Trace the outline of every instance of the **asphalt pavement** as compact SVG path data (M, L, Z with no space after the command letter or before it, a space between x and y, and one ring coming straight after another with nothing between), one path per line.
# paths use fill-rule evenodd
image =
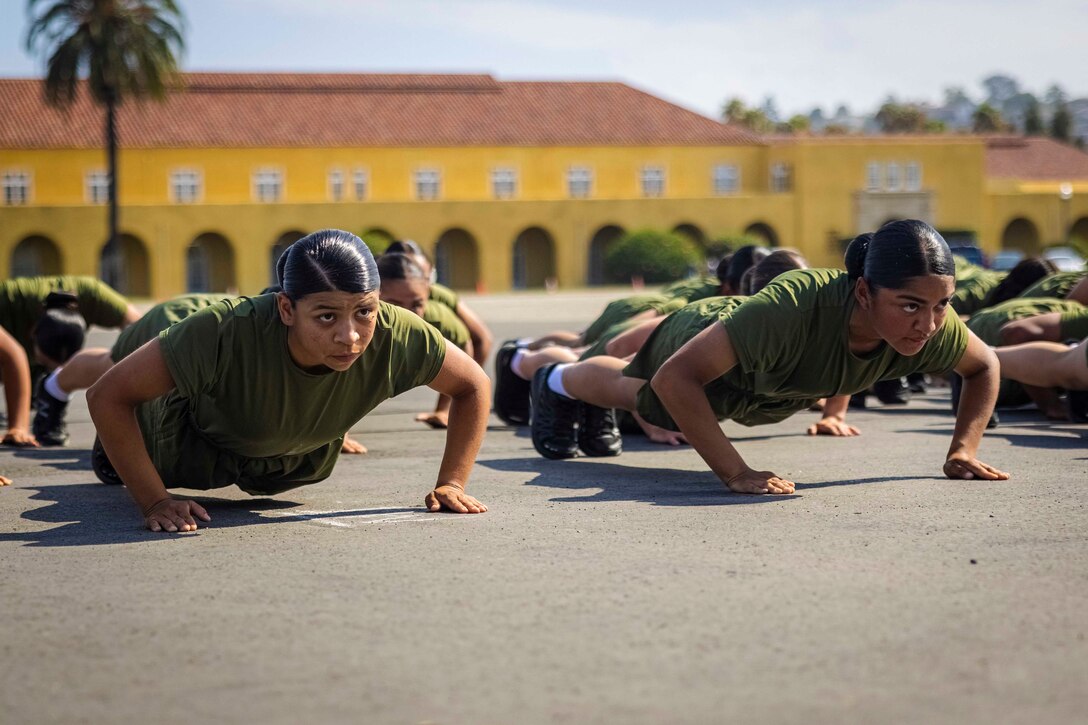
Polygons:
M690 448L666 449L629 436L620 458L548 461L536 456L526 432L493 421L468 489L491 508L478 516L427 513L422 504L437 471L445 436L412 420L435 401L426 388L386 402L354 429L371 453L342 459L330 480L271 498L252 498L233 488L200 496L214 520L192 535L148 533L123 490L98 484L88 464L93 431L82 395L70 408L71 446L62 449L0 450L0 471L16 481L0 492L0 723L136 722L313 723L1061 723L1084 722L1088 708L1088 426L1047 422L1031 411L1010 412L982 444L982 459L1013 474L1008 482L950 481L940 476L953 425L946 390L934 390L907 406L850 413L864 434L856 439L807 438L812 412L766 428L724 427L748 461L799 482L793 497L754 497L728 493ZM511 294L468 298L499 339L581 326L619 290L554 294ZM108 344L113 335L96 331L91 343Z

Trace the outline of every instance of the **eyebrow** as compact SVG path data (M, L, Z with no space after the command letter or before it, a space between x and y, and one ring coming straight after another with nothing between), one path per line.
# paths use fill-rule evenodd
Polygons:
M897 296L902 300L906 300L918 303L923 305L927 303L925 299L908 294L901 294ZM949 296L941 299L938 303L944 303L948 302L952 298Z

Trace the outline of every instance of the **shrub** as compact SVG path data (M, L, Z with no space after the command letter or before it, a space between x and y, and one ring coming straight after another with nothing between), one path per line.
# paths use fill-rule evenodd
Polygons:
M684 278L690 270L700 264L701 254L693 243L684 236L676 233L649 229L628 232L610 247L605 257L605 273L610 281L621 283L630 282L633 277L641 276L647 284L656 284L669 282Z

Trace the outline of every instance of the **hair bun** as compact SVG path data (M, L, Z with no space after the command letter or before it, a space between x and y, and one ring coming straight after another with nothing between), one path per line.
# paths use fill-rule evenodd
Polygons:
M844 263L850 279L855 280L864 276L865 267L865 263L869 247L873 237L873 233L863 233L854 238L849 244L845 254Z

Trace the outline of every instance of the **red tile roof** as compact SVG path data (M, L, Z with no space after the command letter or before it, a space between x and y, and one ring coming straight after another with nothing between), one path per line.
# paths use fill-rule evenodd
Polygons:
M1088 154L1073 147L1048 138L1038 137L1020 137L1003 136L987 138L986 145L987 176L993 178L1006 178L1028 180L1049 180L1060 181L1088 179Z
M743 129L725 125L618 82L499 82L489 75L377 74L194 73L184 75L185 90L175 93L164 103L126 103L119 112L119 133L124 147L273 147L531 145L741 145L761 143L758 137ZM99 148L103 142L103 114L83 91L67 114L51 108L44 103L40 79L0 79L0 148Z

